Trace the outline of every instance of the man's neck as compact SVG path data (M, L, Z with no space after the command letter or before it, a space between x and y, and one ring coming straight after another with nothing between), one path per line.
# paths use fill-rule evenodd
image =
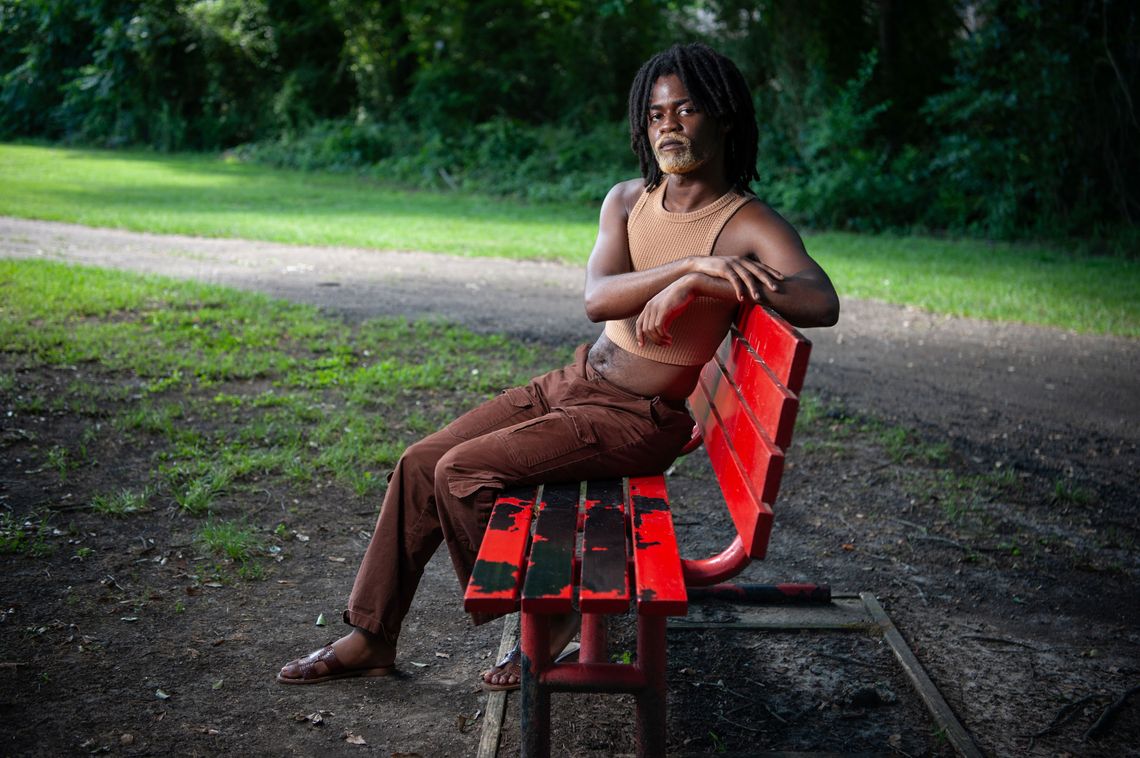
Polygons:
M675 213L685 213L695 211L716 201L729 191L731 187L720 172L719 180L713 179L705 175L705 172L699 170L690 174L670 174L666 176L663 205L667 211Z

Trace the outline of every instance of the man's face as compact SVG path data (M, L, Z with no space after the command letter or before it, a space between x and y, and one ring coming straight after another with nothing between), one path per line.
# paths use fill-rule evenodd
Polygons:
M652 90L647 118L647 134L659 166L665 174L684 174L692 172L708 163L723 146L723 134L715 120L696 108L680 79L675 75L668 75L657 79Z

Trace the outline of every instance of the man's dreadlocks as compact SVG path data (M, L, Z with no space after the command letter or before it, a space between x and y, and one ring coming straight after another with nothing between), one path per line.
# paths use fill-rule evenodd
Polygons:
M663 174L657 162L648 138L646 125L652 89L658 78L672 74L678 76L696 106L729 127L726 137L725 154L726 179L740 192L749 192L749 182L760 179L756 169L758 134L753 103L743 75L731 60L703 44L695 43L687 45L677 45L653 57L642 66L632 84L629 96L629 116L632 150L638 157L647 188L652 189L660 183Z

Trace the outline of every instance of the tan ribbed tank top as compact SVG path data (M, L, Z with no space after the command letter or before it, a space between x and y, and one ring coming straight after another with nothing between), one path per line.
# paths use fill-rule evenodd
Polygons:
M633 270L640 271L666 264L688 256L702 256L711 254L717 238L727 222L751 197L731 191L709 205L692 212L672 213L664 209L665 181L653 189L642 194L628 218L627 229ZM604 332L609 339L627 352L662 363L685 366L702 365L711 358L725 335L735 313L725 302L713 298L701 297L694 300L671 325L672 345L666 348L648 342L642 347L636 343L636 316L607 322Z

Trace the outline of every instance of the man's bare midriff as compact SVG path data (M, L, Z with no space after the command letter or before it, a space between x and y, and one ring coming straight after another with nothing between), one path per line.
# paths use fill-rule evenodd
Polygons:
M635 355L623 349L608 339L603 332L591 347L588 357L590 365L613 384L626 391L646 397L661 397L667 400L676 401L684 400L691 393L697 382L702 366L682 366L662 363Z

